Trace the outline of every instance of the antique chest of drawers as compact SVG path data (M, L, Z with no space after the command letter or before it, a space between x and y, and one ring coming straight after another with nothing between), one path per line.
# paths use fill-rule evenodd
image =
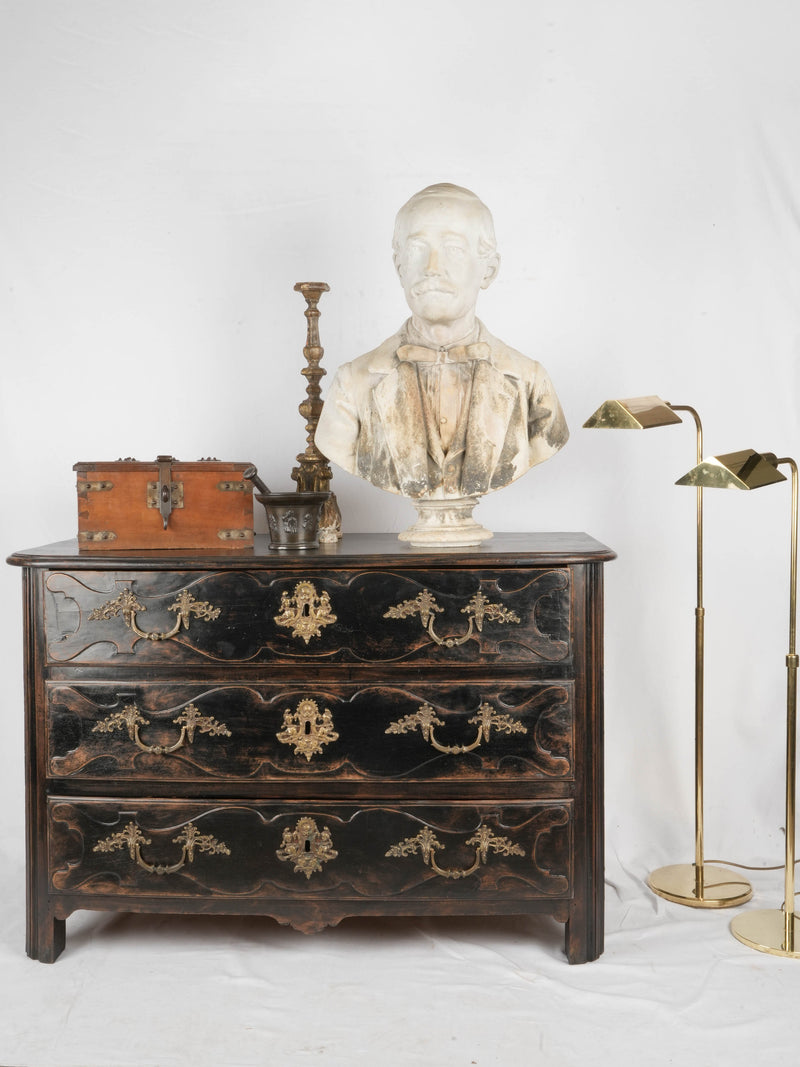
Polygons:
M571 963L596 959L603 945L602 565L615 554L584 534L506 534L473 549L433 552L403 546L393 535L353 535L309 553L270 553L261 537L244 553L80 553L74 541L14 554L8 562L22 567L25 615L28 955L53 962L65 945L66 918L76 909L265 915L308 933L357 915L550 915L565 924L566 954Z

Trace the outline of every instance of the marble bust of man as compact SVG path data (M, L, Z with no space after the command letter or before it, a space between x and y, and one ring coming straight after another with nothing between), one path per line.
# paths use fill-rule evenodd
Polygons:
M398 212L393 236L394 262L412 315L398 331L375 349L339 367L327 396L316 432L316 445L331 461L381 488L419 501L474 498L507 485L560 449L568 439L567 423L545 368L495 338L476 316L477 297L496 278L499 262L491 213L474 193L454 185L437 183L415 194Z

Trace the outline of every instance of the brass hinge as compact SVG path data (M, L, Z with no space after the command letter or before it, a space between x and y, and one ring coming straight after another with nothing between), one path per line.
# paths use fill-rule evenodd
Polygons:
M230 491L241 492L245 491L250 488L247 483L243 481L223 481L218 483L218 490L226 492Z
M99 531L83 531L78 533L78 542L98 542L111 541L117 538L117 534L113 531L107 530Z
M94 491L108 491L113 489L113 482L109 481L78 481L77 486L78 493Z
M224 541L233 540L243 540L251 538L253 535L254 531L249 529L222 529L217 532L218 538Z

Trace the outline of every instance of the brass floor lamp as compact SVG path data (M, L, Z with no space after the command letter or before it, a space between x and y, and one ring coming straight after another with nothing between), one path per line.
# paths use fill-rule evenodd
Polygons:
M752 489L787 480L776 468L785 464L791 468L791 525L789 623L789 650L786 657L787 677L785 814L786 830L783 908L746 911L735 917L731 924L731 931L738 940L752 948L775 955L800 958L800 917L795 912L794 876L795 865L797 699L798 656L796 650L798 515L798 468L796 462L788 457L779 459L772 453L756 453L752 449L718 456L700 463L676 484L700 487Z
M703 780L704 670L703 539L703 489L697 486L696 567L697 600L695 610L695 862L661 867L650 874L648 884L656 894L675 903L698 908L722 908L741 904L750 899L753 889L747 880L723 867L707 864L704 859L704 785ZM584 428L630 429L647 429L683 422L676 411L690 412L696 426L697 463L702 461L702 425L698 413L689 405L675 405L664 401L656 395L604 402L584 424Z

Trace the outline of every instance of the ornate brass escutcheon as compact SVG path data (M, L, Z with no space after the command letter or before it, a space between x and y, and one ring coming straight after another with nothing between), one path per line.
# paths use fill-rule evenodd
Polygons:
M439 867L434 853L444 847L429 827L425 827L415 836L394 845L384 854L388 857L404 857L420 853L425 864L429 866L436 874L449 879L462 879L476 872L482 864L486 864L489 852L509 856L525 856L525 850L505 837L495 835L487 825L481 824L475 834L465 842L469 846L475 846L475 862L467 869Z
M136 614L147 610L137 599L131 589L125 588L118 596L92 611L89 616L90 621L105 620L121 615L126 626L132 630L138 637L153 641L160 641L172 638L183 628L189 630L191 615L208 622L215 619L220 615L220 609L214 607L207 602L198 602L188 590L182 590L168 610L176 613L176 624L168 631L144 631L137 625Z
M312 582L304 580L296 583L292 597L285 592L281 593L280 614L273 617L278 626L291 628L293 637L301 637L307 645L312 637L321 636L322 628L337 621L337 616L332 612L329 595L326 590L318 594Z
M275 735L281 743L294 745L294 755L303 755L310 762L312 756L323 752L323 745L336 741L340 737L334 729L331 711L326 708L320 714L317 702L309 698L300 701L294 714L288 709L284 711L283 729Z
M294 830L284 829L281 846L275 853L280 860L294 863L294 872L304 874L308 880L314 872L322 871L322 863L335 859L339 854L332 846L331 834L328 828L324 827L320 830L313 818L306 816L299 819Z
M485 619L503 623L520 623L520 618L514 611L499 604L492 603L482 592L478 591L460 612L468 616L469 624L466 633L458 637L441 637L434 631L434 616L444 611L429 590L425 589L414 598L406 600L388 609L384 614L384 618L404 618L418 614L422 625L436 644L449 648L463 644L472 636L475 628L481 633Z
M111 714L94 726L92 732L99 733L109 733L118 729L126 730L130 739L143 751L151 754L165 755L175 752L186 743L193 744L195 731L213 736L232 736L227 727L210 716L201 715L195 704L188 704L172 722L181 727L181 732L177 741L169 746L143 744L140 738L139 730L140 726L150 725L134 702Z
M433 707L425 701L414 713L394 722L385 730L385 734L403 734L419 729L424 739L439 752L456 755L468 753L478 748L484 741L488 742L493 729L499 733L527 733L527 727L507 715L498 713L487 702L481 704L476 715L469 718L468 723L478 725L476 740L468 745L441 745L434 736L434 726L444 726L444 721L437 716Z
M189 823L171 842L182 846L181 860L173 864L152 864L144 860L141 855L141 846L150 844L152 839L146 838L137 824L132 820L120 831L108 837L94 846L93 851L107 853L127 849L132 861L149 873L160 875L172 874L194 861L195 852L230 856L230 849L211 835L200 834L193 823Z

